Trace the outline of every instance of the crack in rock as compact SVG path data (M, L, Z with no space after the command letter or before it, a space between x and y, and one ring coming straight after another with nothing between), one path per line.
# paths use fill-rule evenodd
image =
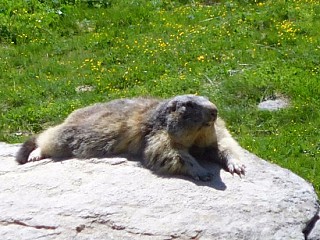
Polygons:
M193 239L197 240L200 239L201 236L203 231L202 230L198 230L192 235L191 236L185 232L179 233L168 235L161 235L148 232L142 232L130 230L124 230L128 233L141 236L148 236L159 237L163 237L164 240L184 239L188 239L193 240Z
M191 239L195 239L196 240L200 239L201 236L203 231L202 230L198 230L197 232L196 230L196 235L192 237L191 238Z
M96 223L106 225L112 229L115 230L124 230L127 228L124 226L116 224L113 221L109 220L99 219L101 218L94 220L90 223L93 224L91 223Z
M10 173L10 171L0 171L0 176Z
M318 220L320 219L319 210L317 212L313 217L307 224L303 231L304 237L305 235L305 240L308 240L308 237L311 232L313 229Z
M82 217L86 219L91 218L97 218L93 220L92 219L91 224L100 224L105 225L114 230L123 231L124 231L130 234L148 236L159 236L157 235L152 233L146 232L139 232L127 229L126 226L125 226L118 224L117 224L113 221L108 219L106 220L101 217L103 216L97 216L90 216ZM106 216L113 215L111 214L107 214ZM77 232L81 232L84 229L84 227L81 231L77 231Z
M200 239L203 233L203 230L195 230L195 233L194 234L190 236L190 234L188 234L185 232L183 232L179 234L175 234L170 236L171 237L170 240L177 239L185 239L196 240Z
M14 220L12 221L1 221L0 223L4 225L18 225L32 228L39 229L54 230L58 228L59 227L54 226L38 225L30 225L23 222L19 220Z

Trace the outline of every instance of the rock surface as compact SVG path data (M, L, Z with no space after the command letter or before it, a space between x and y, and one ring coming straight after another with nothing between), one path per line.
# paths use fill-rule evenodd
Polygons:
M136 163L122 158L81 160L73 159L60 162L45 160L18 166L13 159L19 145L10 145L2 143L0 149L0 239L144 239L265 239L292 239L320 239L318 220L306 228L311 219L317 220L318 205L317 198L312 186L296 175L286 170L262 160L251 154L246 152L247 175L241 179L226 172L215 165L210 166L216 174L215 179L207 183L193 181L189 178L173 177L160 177L141 167Z

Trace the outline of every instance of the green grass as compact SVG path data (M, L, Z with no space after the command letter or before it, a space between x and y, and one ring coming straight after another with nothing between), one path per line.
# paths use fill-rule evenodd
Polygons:
M179 94L191 93L207 96L218 105L221 115L227 122L233 134L243 147L263 158L290 169L313 184L318 194L320 194L320 143L320 79L319 75L320 57L320 2L315 0L268 1L240 0L221 1L155 0L69 0L60 1L48 0L5 0L0 3L0 107L1 111L0 126L0 141L19 142L49 126L60 122L74 109L96 102L122 97L149 96L168 97ZM263 100L279 95L285 96L290 99L290 108L274 112L258 111L257 104ZM78 93L75 89L82 85L93 86L94 91Z

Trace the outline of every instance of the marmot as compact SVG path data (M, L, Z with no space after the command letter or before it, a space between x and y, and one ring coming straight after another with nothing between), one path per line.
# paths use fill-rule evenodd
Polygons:
M75 157L80 158L109 157L123 155L140 158L146 167L160 174L164 173L188 175L195 179L206 181L211 179L212 173L200 165L198 160L202 159L219 162L230 173L236 173L241 176L245 174L245 166L238 162L241 148L231 136L221 119L217 117L217 107L205 97L192 95L181 95L170 99L162 100L147 98L119 99L104 103L100 103L77 110L70 114L62 124L49 128L37 136L33 137L25 142L17 154L16 161L21 164L50 157L54 159Z

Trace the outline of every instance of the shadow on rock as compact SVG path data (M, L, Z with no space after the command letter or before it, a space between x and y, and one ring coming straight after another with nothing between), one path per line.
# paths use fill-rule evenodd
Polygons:
M213 188L220 191L223 191L227 189L227 187L223 181L222 182L221 174L220 174L222 169L223 172L223 168L219 165L215 163L206 163L201 165L204 165L206 169L207 169L212 173L212 177L211 180L207 181L196 180L189 176L175 175L161 174L153 173L156 175L162 178L177 178L192 182L193 183L198 186L204 186Z

